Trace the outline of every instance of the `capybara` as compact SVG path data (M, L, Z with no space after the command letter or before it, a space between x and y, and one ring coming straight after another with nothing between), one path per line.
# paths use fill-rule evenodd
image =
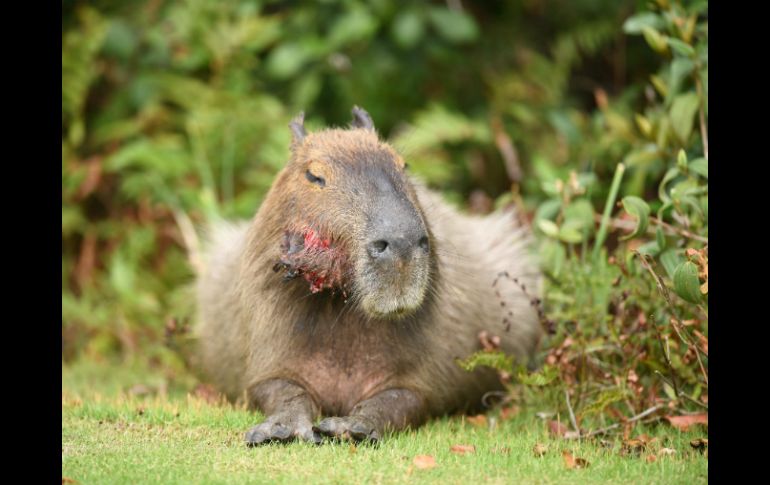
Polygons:
M245 398L267 418L245 434L248 445L299 438L318 443L325 437L377 441L385 431L418 426L430 417L479 407L483 394L503 388L497 373L488 367L468 372L456 363L482 348L479 337L481 331L499 337L499 347L523 362L530 357L542 335L537 313L530 300L538 294L541 274L529 249L530 236L510 210L482 217L463 215L410 176L405 161L391 146L379 139L369 113L355 106L350 128L306 132L302 113L289 124L293 135L290 159L275 181L251 222L212 224L197 289L200 324L201 362L209 378L231 399ZM495 281L505 271L512 277Z

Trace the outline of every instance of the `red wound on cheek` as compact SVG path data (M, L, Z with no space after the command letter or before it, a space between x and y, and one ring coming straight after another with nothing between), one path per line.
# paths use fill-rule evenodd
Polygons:
M300 276L308 282L312 293L316 293L326 289L346 291L344 279L347 265L347 258L342 248L334 244L330 238L325 237L313 228L306 228L301 231L286 231L281 247L282 253L280 262L273 267L274 271L287 270L283 277L288 280Z
M304 234L304 247L309 250L316 249L328 249L330 245L329 239L322 239L314 229L308 229Z

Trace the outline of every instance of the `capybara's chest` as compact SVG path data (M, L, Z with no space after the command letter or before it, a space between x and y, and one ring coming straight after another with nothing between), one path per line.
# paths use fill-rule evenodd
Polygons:
M386 387L393 379L397 372L392 363L381 354L363 349L352 350L343 353L324 351L315 353L303 359L295 361L293 370L302 380L318 402L324 415L345 415L360 401L369 397Z
M391 348L382 340L372 335L339 335L298 353L289 360L289 372L302 382L313 395L325 415L345 415L359 402L386 388L409 368L405 352Z

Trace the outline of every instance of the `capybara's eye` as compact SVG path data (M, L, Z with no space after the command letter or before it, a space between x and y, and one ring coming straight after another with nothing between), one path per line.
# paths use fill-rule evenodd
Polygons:
M324 178L315 175L309 170L307 170L305 174L306 178L312 183L316 184L322 187L326 186L326 182Z

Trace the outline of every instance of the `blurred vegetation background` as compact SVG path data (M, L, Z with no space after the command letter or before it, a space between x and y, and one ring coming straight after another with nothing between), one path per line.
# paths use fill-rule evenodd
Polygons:
M404 152L413 171L466 210L482 214L507 204L516 203L535 229L547 282L542 322L553 331L542 348L543 368L532 374L519 369L515 383L565 409L564 391L571 396L579 424L631 417L653 405L692 412L707 410L708 380L708 168L707 159L708 39L707 2L604 0L421 1L349 0L297 1L194 0L134 2L99 0L90 2L62 1L62 345L64 366L76 360L145 362L173 380L185 367L170 338L193 319L192 269L185 247L195 242L195 227L215 217L250 218L288 156L290 118L304 109L309 129L348 124L354 103L368 109L380 133ZM515 373L507 362L484 362Z

